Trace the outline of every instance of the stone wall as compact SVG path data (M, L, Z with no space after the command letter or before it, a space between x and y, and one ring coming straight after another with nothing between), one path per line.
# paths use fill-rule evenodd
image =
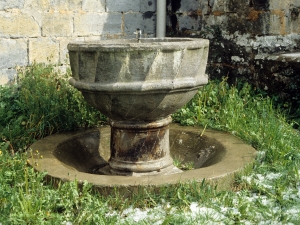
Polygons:
M50 62L61 65L63 69L68 62L67 55L67 45L70 41L79 40L95 40L111 38L125 38L134 37L133 32L138 28L142 29L144 34L150 37L154 35L155 31L155 20L156 0L150 0L147 1L139 0L39 0L2 0L0 3L0 84L7 83L15 77L16 73L16 66L24 66L32 64L34 62Z
M192 0L188 1L182 0L168 0L168 21L167 28L169 36L179 36L202 37L210 39L209 66L208 64L207 72L211 78L216 78L220 79L227 76L230 82L234 83L247 81L257 86L262 89L279 96L294 101L294 105L300 103L300 64L300 57L295 54L291 57L285 57L279 54L286 52L300 51L300 0Z

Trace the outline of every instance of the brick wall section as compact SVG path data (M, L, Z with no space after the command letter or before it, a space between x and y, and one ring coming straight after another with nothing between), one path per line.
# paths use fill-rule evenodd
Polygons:
M16 66L24 66L32 64L34 62L50 62L60 64L64 68L67 64L67 45L70 41L79 40L96 40L112 38L127 38L134 37L133 32L138 28L142 29L144 34L150 37L154 36L155 30L155 20L156 0L92 0L69 0L65 1L57 0L2 0L0 3L0 84L7 83L15 77L16 73Z

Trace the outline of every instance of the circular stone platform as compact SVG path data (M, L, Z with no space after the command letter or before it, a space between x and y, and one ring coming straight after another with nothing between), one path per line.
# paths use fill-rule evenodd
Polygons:
M167 184L175 184L179 182L210 180L217 184L222 188L228 188L233 180L233 174L252 162L256 154L256 150L239 139L228 133L207 129L203 133L203 128L199 127L184 127L177 124L170 124L170 150L172 158L177 162L187 165L193 165L194 169L172 174L163 175L141 176L117 176L96 174L105 167L110 156L110 127L106 126L100 128L64 134L58 134L49 136L35 143L30 148L34 151L29 157L28 163L39 171L46 171L49 177L55 180L70 181L75 179L80 182L85 181L93 184L93 188L106 190L117 186L127 188L141 186L159 186Z

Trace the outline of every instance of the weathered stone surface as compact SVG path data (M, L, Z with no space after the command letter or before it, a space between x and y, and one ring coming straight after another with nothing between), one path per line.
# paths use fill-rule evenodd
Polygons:
M141 3L141 10L139 11L144 12L155 12L156 10L156 0L146 0L148 1L142 0Z
M55 13L51 12L49 13L45 13L43 14L42 25L42 36L46 36L57 37L72 36L73 30L73 15L69 13Z
M249 6L254 8L256 10L268 10L270 5L270 0L251 0L250 4Z
M201 18L196 18L188 16L185 16L183 15L178 17L178 21L179 27L177 27L181 30L201 30L201 27L202 25L199 20L201 20Z
M134 33L136 30L138 28L142 30L143 35L150 35L155 33L155 14L150 12L146 15L146 16L142 14L138 13L126 13L124 16L124 32L126 33L127 37L135 37L135 35Z
M269 1L269 8L270 10L287 9L291 7L300 7L300 1L296 0L286 0L282 1L278 0L272 0L274 1Z
M17 74L17 73L15 69L0 69L0 85L6 84L12 81L13 81Z
M199 87L207 83L207 77L205 73L208 51L208 41L203 39L173 39L168 41L160 40L141 39L141 43L137 43L135 38L127 40L113 40L97 42L77 43L68 44L68 48L70 53L70 61L74 79L70 81L77 88L82 91L89 102L103 113L112 119L119 120L130 120L151 121L157 118L164 118L178 109L188 101L195 93ZM164 90L172 90L172 94L167 94ZM186 93L179 91L182 89L188 90ZM81 50L88 48L88 52ZM101 99L102 104L96 99ZM129 93L124 95L121 93Z
M50 8L50 0L25 0L24 8L37 11L49 10Z
M289 31L292 33L300 33L300 25L299 27L300 21L300 7L293 7L289 9L288 14L289 16L287 27L291 29Z
M79 13L75 15L74 22L74 31L75 35L95 35L111 33L120 33L122 32L121 28L122 24L122 14L120 13L111 14L107 13Z
M117 0L119 1L111 0L106 0L106 7L108 12L126 12L131 11L136 12L140 12L141 8L141 0L130 0L131 1L125 0ZM143 1L145 0L142 0Z
M29 54L29 63L31 64L35 62L39 63L43 62L50 63L48 62L54 63L58 63L59 61L59 42L49 38L31 38L33 39L29 39L29 50L28 48Z
M71 11L75 11L79 9L81 9L82 4L82 0L69 0L65 1L59 0L50 0L50 8L56 11L64 10Z
M82 8L84 11L95 12L105 12L105 0L83 0L82 3Z
M67 47L68 43L72 41L76 41L73 39L73 40L70 38L62 37L58 37L60 38L57 38L59 42L59 62L62 64L69 64L69 59Z
M197 10L200 6L200 1L198 0L189 0L191 1L187 1L185 2L181 1L180 3L175 3L174 1L173 5L174 9L178 8L177 11L178 12L184 12ZM207 2L203 4L208 4Z
M1 0L0 3L0 10L3 10L17 8L22 8L24 5L25 0Z
M251 1L247 0L225 0L225 4L226 6L225 8L226 12L233 12L238 13L238 12L242 13L246 13L244 12L249 11L249 2Z
M300 70L300 52L294 52L296 53L278 54L263 54L255 56L255 61L254 65L256 70L255 71L255 75L259 77L257 84L258 87L290 103L292 113L296 112L299 108L300 96L300 76L299 78ZM265 76L261 76L262 73Z
M298 67L293 64L293 66L283 65L283 62L279 62L278 67L270 66L278 63L273 60L263 59L257 60L256 56L263 54L269 55L275 53L293 51L300 51L300 25L300 1L296 0L287 0L283 1L277 0L210 0L200 1L200 6L198 6L198 2L171 0L168 7L169 11L168 30L170 35L174 36L201 37L209 38L211 40L207 72L211 78L221 78L227 76L229 81L233 83L243 81L247 81L262 88L266 86L269 92L274 86L275 94L277 91L279 96L287 96L288 101L297 98L296 106L300 101L300 96L295 92L294 84L300 85L298 77L299 72ZM291 72L294 67L294 77L281 75L278 71L282 70L282 73L286 74ZM188 10L193 7L196 13L190 14ZM289 88L291 93L287 94Z
M39 26L32 16L28 15L28 14L17 11L15 12L0 12L0 37L36 37L41 35L41 30Z
M290 29L287 23L286 17L284 11L278 10L274 10L270 12L269 26L269 30L268 34L273 35L283 35L289 33Z
M12 68L16 66L23 66L27 64L28 63L27 50L27 44L26 40L22 39L0 39L0 69L5 69Z

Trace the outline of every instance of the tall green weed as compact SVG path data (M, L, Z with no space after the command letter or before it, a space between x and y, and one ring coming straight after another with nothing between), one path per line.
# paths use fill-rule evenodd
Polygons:
M100 122L105 120L105 117L97 110L88 105L83 99L81 93L67 83L70 73L61 73L54 69L53 65L34 64L32 66L19 71L17 84L10 86L0 86L0 96L1 100L0 107L0 146L2 140L2 146L6 145L12 150L18 150L30 145L33 141L54 133L64 131L71 131L80 128L95 126Z

